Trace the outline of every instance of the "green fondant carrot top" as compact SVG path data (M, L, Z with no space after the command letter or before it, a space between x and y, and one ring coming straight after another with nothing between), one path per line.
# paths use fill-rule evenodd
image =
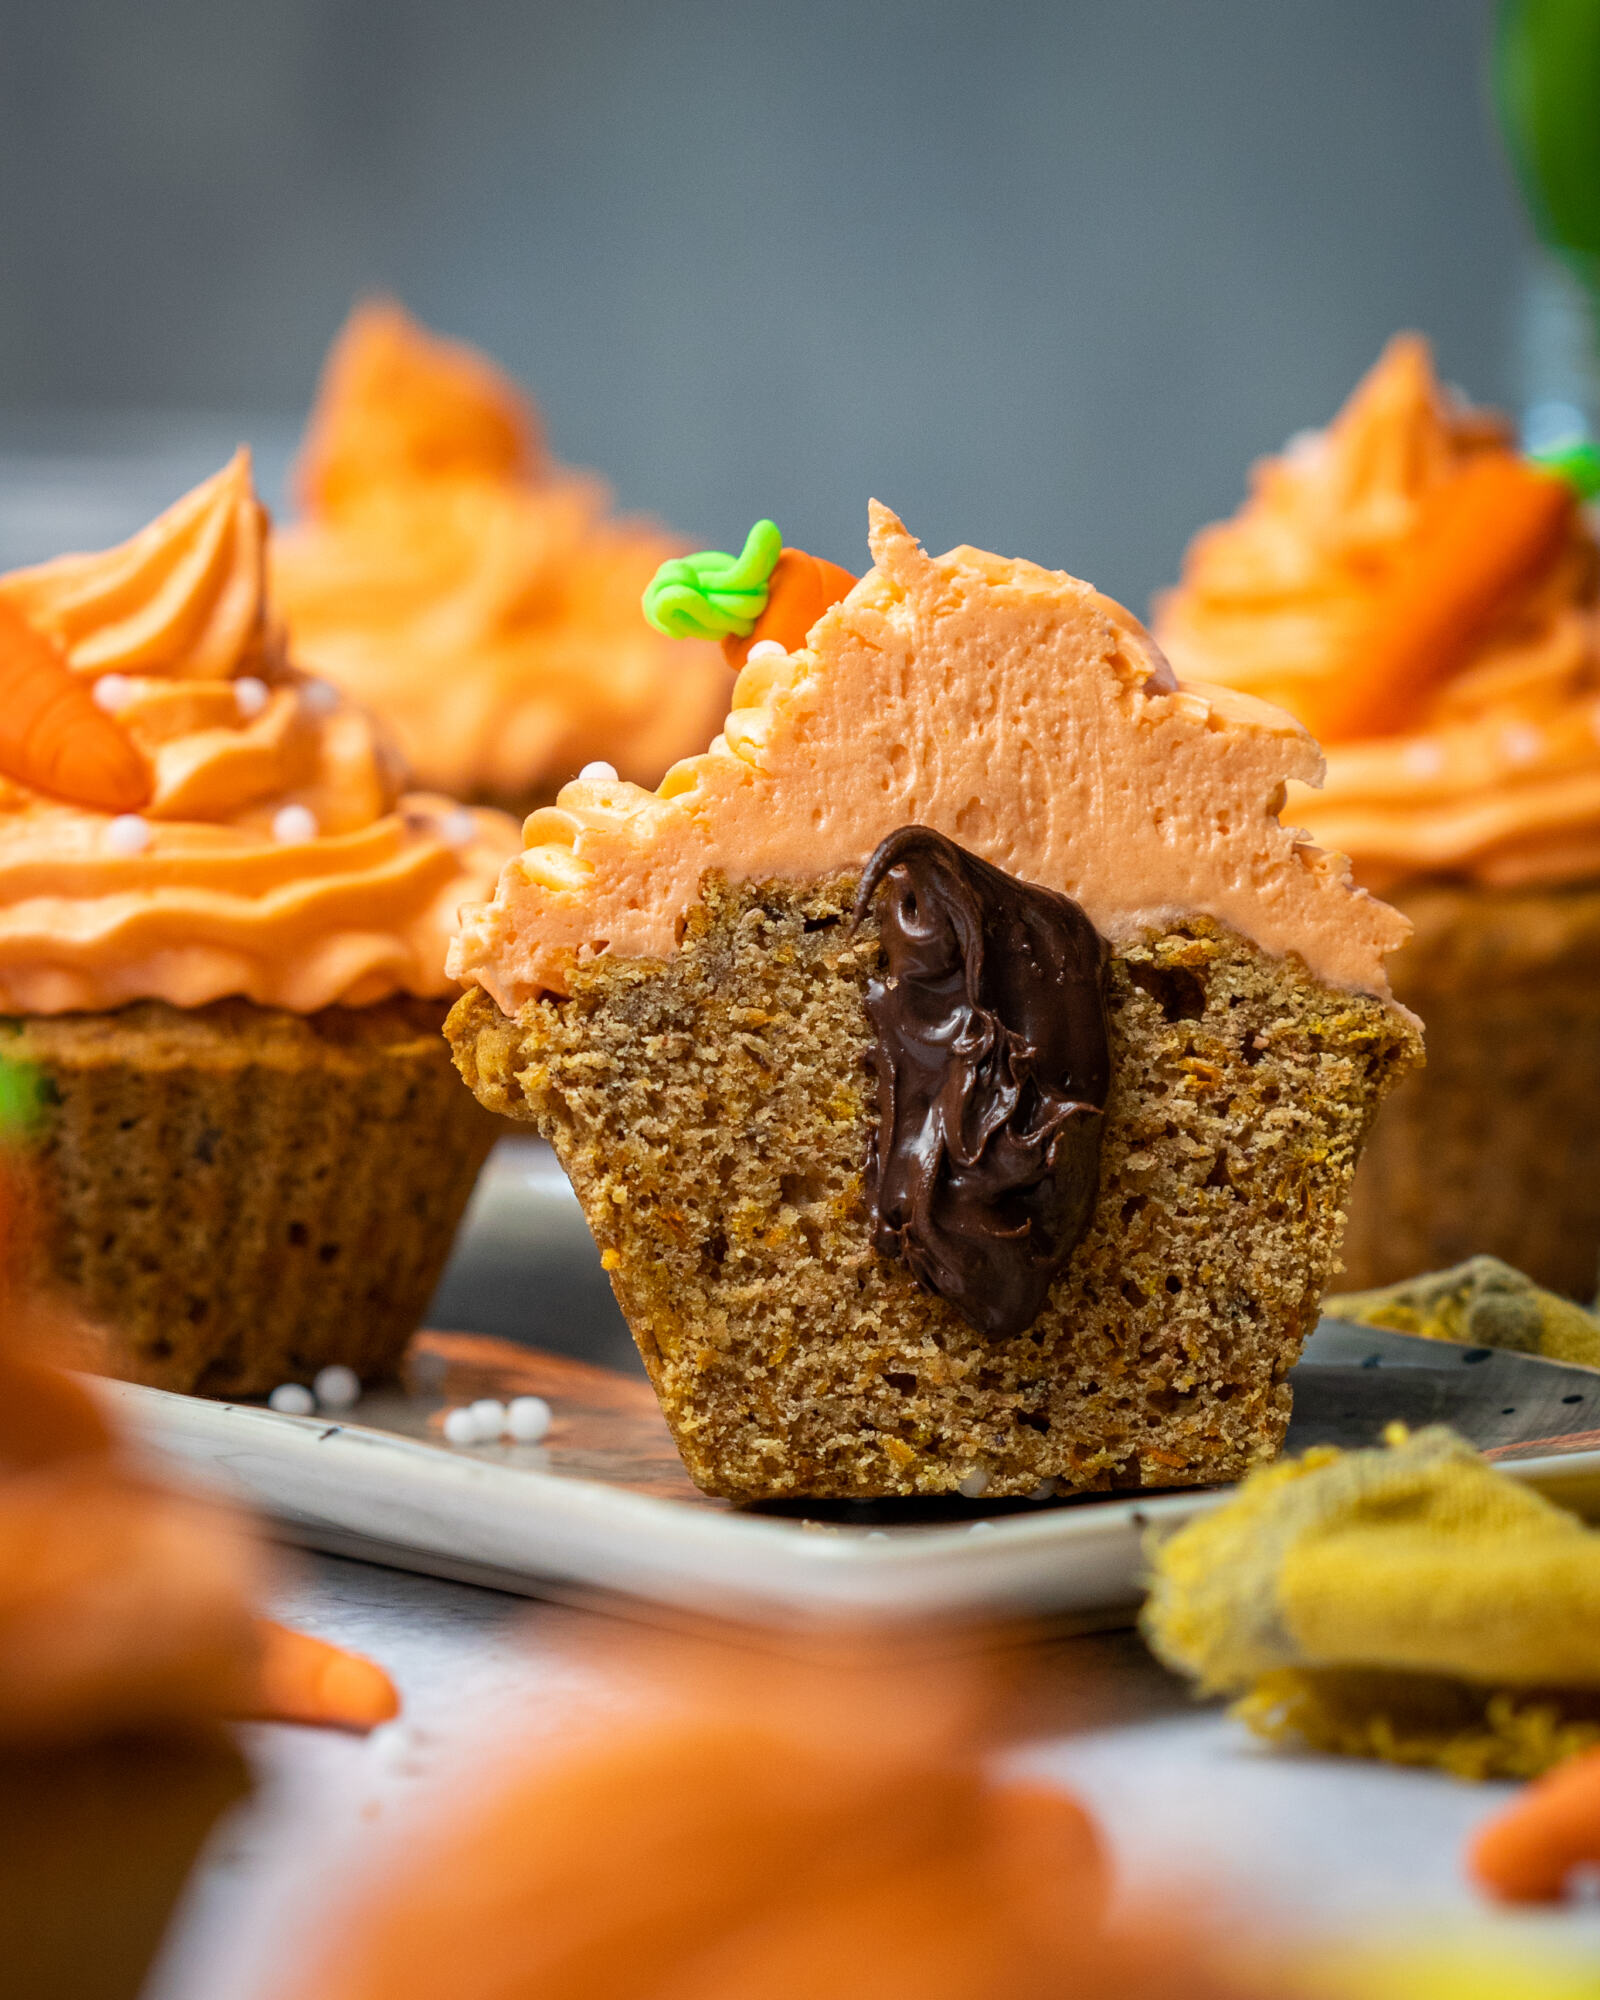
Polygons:
M738 557L717 551L705 551L665 561L644 591L642 603L647 622L670 638L748 638L766 607L772 574L782 551L781 533L773 521L764 518L753 526Z

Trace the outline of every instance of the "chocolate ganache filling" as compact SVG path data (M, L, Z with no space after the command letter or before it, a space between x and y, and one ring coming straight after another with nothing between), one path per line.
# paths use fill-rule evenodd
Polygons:
M874 1026L879 1118L869 1144L866 1168L876 1250L904 1260L921 1285L946 1299L979 1331L996 1340L1027 1331L1088 1224L1096 1196L1103 1112L1111 1071L1103 995L1108 948L1078 904L1062 894L1018 880L926 827L909 825L892 832L875 851L859 884L853 917L859 922L883 891L877 915L887 969L868 983L866 1005Z

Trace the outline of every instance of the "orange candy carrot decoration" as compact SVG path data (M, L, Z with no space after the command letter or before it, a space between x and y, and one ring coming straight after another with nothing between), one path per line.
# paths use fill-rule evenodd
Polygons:
M742 667L753 645L774 641L787 652L802 646L818 617L847 594L858 579L842 567L783 544L775 523L765 519L754 525L738 558L712 550L663 563L643 595L646 620L667 636L719 639L730 665Z
M376 1662L274 1621L259 1620L258 1630L262 1645L257 1699L248 1719L304 1723L367 1731L393 1718L400 1709L399 1695L386 1672Z
M88 684L71 670L50 640L0 595L0 774L38 791L109 813L135 812L150 801L151 775L137 748L112 717L98 707Z
M1387 586L1380 592L1339 676L1306 696L1298 711L1313 733L1326 742L1387 734L1405 728L1432 687L1447 677L1483 626L1510 594L1533 580L1559 549L1571 520L1575 496L1570 483L1507 452L1480 455L1433 495Z
M366 1732L391 1719L400 1711L399 1695L387 1673L376 1662L274 1621L258 1620L261 1644L256 1701L241 1719L311 1724Z
M741 637L731 634L722 637L722 650L732 667L742 668L752 645L771 641L790 652L804 645L812 626L823 613L847 594L858 579L843 567L794 548L784 547L771 574L767 604L748 635Z
M1579 1867L1600 1865L1600 1750L1592 1750L1564 1762L1525 1789L1508 1808L1478 1830L1468 1850L1467 1869L1477 1883L1500 1900L1520 1902L1561 1900L1571 1873Z

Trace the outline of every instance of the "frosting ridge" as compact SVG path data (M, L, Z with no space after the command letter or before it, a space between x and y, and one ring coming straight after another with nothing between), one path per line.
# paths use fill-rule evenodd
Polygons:
M1179 586L1158 602L1154 630L1180 670L1281 702L1323 735L1328 767L1321 792L1293 789L1288 810L1318 841L1352 855L1360 880L1377 888L1414 874L1445 873L1503 885L1574 880L1600 872L1600 558L1592 528L1567 491L1514 453L1507 428L1491 414L1463 407L1437 384L1426 342L1398 336L1325 432L1308 434L1257 467L1242 511L1194 538ZM1439 525L1474 513L1470 533L1450 544Z
M872 570L815 624L802 650L760 655L741 672L724 728L707 753L675 764L654 793L619 781L576 781L524 824L525 851L506 866L493 902L467 911L449 961L456 976L482 985L508 1014L542 991L566 991L574 965L599 952L665 958L709 868L739 879L808 878L863 866L880 841L903 824L925 825L1014 876L1070 896L1114 945L1185 914L1206 913L1277 954L1295 952L1329 984L1387 995L1383 956L1408 934L1404 918L1349 885L1347 865L1276 820L1287 779L1316 782L1322 759L1312 738L1286 713L1232 690L1182 685L1134 618L1073 577L964 547L930 559L891 512L871 506Z

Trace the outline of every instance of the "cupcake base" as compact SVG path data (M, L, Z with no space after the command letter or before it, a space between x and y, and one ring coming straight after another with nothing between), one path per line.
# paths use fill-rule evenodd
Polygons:
M1203 919L1172 930L1112 961L1108 1008L1112 1065L1094 1218L1038 1319L1018 1338L992 1341L873 1246L863 1172L876 1106L864 988L881 955L874 923L850 924L855 881L731 886L711 876L671 962L596 960L578 973L571 998L534 1001L510 1021L477 989L457 1003L447 1027L461 1069L486 1106L534 1122L551 1141L575 1187L689 1473L705 1491L741 1500L931 1494L1025 1495L1049 1480L1074 1489L1175 1486L1233 1479L1281 1445L1291 1398L1284 1379L1317 1315L1358 1150L1381 1094L1418 1053L1415 1030L1379 1000L1337 993Z
M163 1388L233 1395L263 1393L285 1380L307 1381L325 1363L344 1362L365 1379L392 1372L433 1291L497 1123L460 1087L439 1031L447 1003L398 997L372 1006L301 1016L232 999L189 1010L144 1001L107 1014L14 1018L0 1022L0 1056L35 1067L44 1116L35 1153L41 1279L61 1291L104 1338L93 1364L111 1374Z
M1378 1120L1354 1187L1344 1252L1344 1290L1365 1290L1488 1254L1510 1263L1548 1289L1587 1299L1595 1294L1600 1248L1600 886L1518 891L1432 883L1387 895L1416 925L1414 938L1394 963L1395 991L1426 1022L1428 1067L1402 1084Z

